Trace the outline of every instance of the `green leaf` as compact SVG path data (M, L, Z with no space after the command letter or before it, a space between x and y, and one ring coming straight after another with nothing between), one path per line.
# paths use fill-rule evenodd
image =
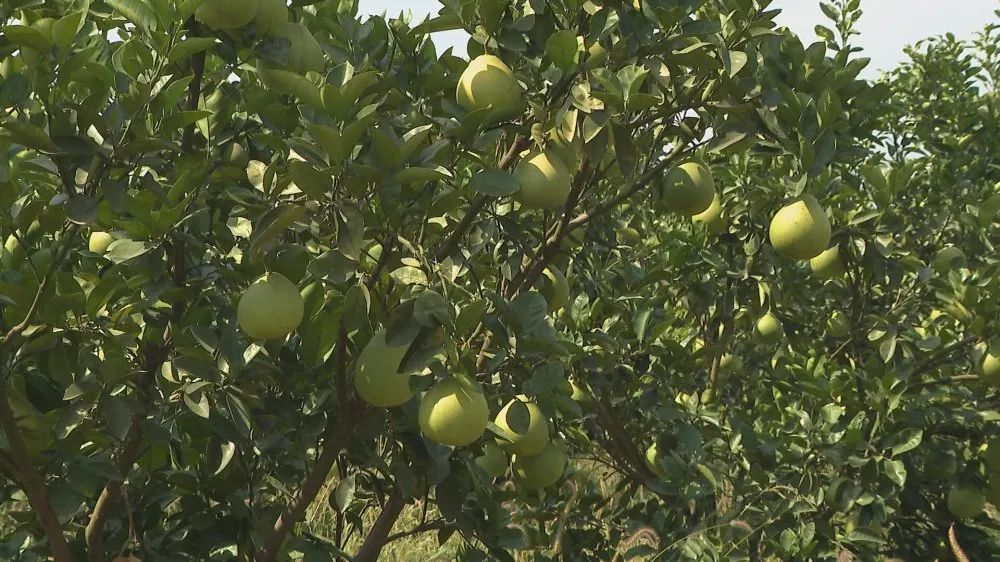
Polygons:
M173 47L168 55L168 60L172 62L183 60L199 52L209 49L220 42L214 37L190 37L184 39Z
M891 448L893 456L897 456L917 448L921 444L923 436L923 430L915 428L906 428L893 436Z
M119 12L135 25L147 30L157 30L158 22L156 11L144 0L105 0L106 4Z
M520 187L515 177L508 171L495 169L479 171L472 178L469 183L470 188L479 193L496 197L502 197L511 195L517 192Z
M390 275L393 279L402 284L407 285L428 285L428 279L426 274L420 269L410 266L403 266L391 272Z
M106 257L116 264L128 261L144 254L152 248L145 242L122 238L112 243L109 247Z
M884 459L883 462L883 469L888 478L900 487L904 487L906 481L907 473L904 463L898 460Z
M580 48L576 34L570 30L561 30L554 33L546 40L545 47L546 54L553 63L558 67L564 70L568 69L575 65L578 61Z
M394 175L393 181L404 184L433 181L452 178L451 172L440 166L435 168L412 167L403 169Z
M71 198L65 203L63 208L68 219L72 222L78 224L88 224L92 222L96 219L98 210L97 203L92 197L85 195L78 195Z
M220 444L219 449L219 464L213 475L217 475L224 471L234 456L236 451L236 446L233 442L227 441Z
M84 19L86 15L86 10L71 13L61 18L52 25L52 34L53 42L60 50L67 50L72 44L73 40L82 27Z
M194 413L200 417L207 419L210 417L210 407L207 395L203 389L210 383L204 382L198 382L187 385L184 390L183 399L187 407Z
M330 505L338 511L342 513L346 511L351 504L355 496L356 484L356 476L352 474L340 480L331 496Z
M5 37L12 43L21 47L26 47L34 49L38 51L47 51L51 45L51 41L39 30L29 26L21 25L7 25L2 28Z
M45 151L55 151L57 148L50 138L47 133L40 128L28 123L13 120L0 123L0 141L6 141L14 144Z
M312 199L317 201L323 199L325 195L329 192L332 186L332 177L328 174L320 171L307 162L299 160L289 161L288 168L289 176L292 182L304 193Z
M259 219L253 230L249 251L251 258L259 257L261 251L305 215L306 209L302 206L287 204L272 208Z

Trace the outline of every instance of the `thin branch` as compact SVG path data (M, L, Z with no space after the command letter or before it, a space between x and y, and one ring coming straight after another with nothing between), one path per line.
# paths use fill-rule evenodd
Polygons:
M471 202L468 210L461 220L435 254L435 260L442 260L455 251L458 244L475 221L482 209L494 198L484 194L480 194ZM512 165L518 154L530 145L530 138L518 137L498 162L498 169L507 169Z
M35 466L10 406L5 392L0 392L0 425L10 445L10 452L15 471L20 479L20 484L37 519L43 530L49 544L49 548L53 562L74 562L59 521L50 501L45 482Z

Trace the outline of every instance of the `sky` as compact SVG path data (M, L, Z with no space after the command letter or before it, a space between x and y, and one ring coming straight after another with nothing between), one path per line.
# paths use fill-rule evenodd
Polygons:
M926 37L951 32L960 38L970 38L989 22L999 22L993 11L1000 8L1000 0L862 0L863 15L859 23L860 38L855 38L857 45L866 49L862 55L871 58L872 62L863 74L870 78L877 77L882 70L890 69L905 58L904 47ZM813 30L816 24L828 24L815 0L775 0L773 7L784 11L776 20L781 25L789 27L808 44L817 39ZM403 9L410 9L417 19L439 12L440 4L437 0L359 0L360 11L364 14L379 14L387 10L390 15L396 15ZM464 55L467 36L461 31L436 34L435 41L443 48L454 46L456 54Z

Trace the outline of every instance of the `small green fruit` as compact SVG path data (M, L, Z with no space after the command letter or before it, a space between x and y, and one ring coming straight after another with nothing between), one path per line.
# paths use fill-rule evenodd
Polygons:
M401 405L409 401L413 395L410 385L410 373L400 371L400 367L409 345L392 346L387 343L385 329L375 334L360 354L356 363L354 380L359 396L368 403L376 407L387 408Z
M241 296L237 308L237 317L240 328L251 338L270 340L284 338L298 327L304 317L304 303L297 286L280 273L267 273L254 282Z
M460 77L456 92L456 100L459 105L471 112L491 107L500 114L511 115L517 112L522 105L521 88L509 67L500 59L492 55L481 55L472 60Z
M539 407L522 394L513 399L500 411L495 420L496 426L502 431L503 438L497 438L497 443L505 450L511 453L526 456L536 455L542 451L549 442L549 430L548 421ZM511 426L512 420L507 417L513 415L512 408L516 401L523 403L528 413L527 428L523 433L516 432Z
M538 490L555 484L565 471L567 460L566 452L562 445L554 443L549 443L538 454L531 456L520 454L514 454L512 461L512 471L515 481L520 487L530 490Z
M985 498L982 492L975 488L968 486L956 485L949 490L947 497L947 506L950 512L956 517L960 519L967 519L974 518L982 512L985 506Z
M761 344L772 344L776 343L782 339L784 335L784 330L781 321L773 314L768 312L759 319L756 324L756 330L759 336Z
M476 459L476 464L482 468L487 474L494 478L502 476L506 471L509 465L509 461L505 452L495 443L488 442L484 445L483 454Z
M793 259L804 260L816 257L829 247L832 231L829 219L817 200L811 195L807 194L799 197L778 211L771 221L769 229L769 237L773 247L782 256Z
M710 169L700 162L691 161L683 164L669 171L663 180L660 190L660 199L667 210L691 216L699 215L710 208L716 196L714 179Z
M728 374L736 371L743 367L743 362L741 357L727 353L720 358L718 372L724 374Z
M489 408L481 389L467 388L454 379L446 379L435 384L424 395L420 403L418 417L420 428L427 439L438 443L457 447L471 444L480 438L486 430L489 416Z
M817 277L821 279L826 279L843 275L846 271L846 267L840 256L839 246L833 246L810 260L810 268Z
M110 233L102 231L95 231L90 234L88 241L88 251L100 254L104 254L115 239Z
M560 158L551 151L534 151L527 154L520 162L513 173L520 187L519 191L515 195L516 199L525 207L539 209L553 209L563 206L568 198L571 188L571 176Z

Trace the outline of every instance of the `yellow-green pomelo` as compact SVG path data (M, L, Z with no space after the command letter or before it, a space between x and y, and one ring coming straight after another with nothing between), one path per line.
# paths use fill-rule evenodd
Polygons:
M936 253L932 264L934 269L938 274L945 275L954 268L962 268L966 266L966 258L964 252L960 249L954 246L946 246Z
M548 266L543 272L539 285L539 291L546 300L548 307L548 312L553 313L564 307L568 303L570 290L569 284L564 274L556 266Z
M828 322L827 330L830 335L837 338L843 338L849 336L851 329L851 322L849 316L840 311L835 311L831 316Z
M712 202L706 210L692 217L692 221L705 227L709 232L717 234L725 230L725 221L722 216L723 209L721 203L721 198L717 193L714 194Z
M245 169L249 163L250 159L249 155L243 145L237 142L233 142L226 146L222 152L222 160L225 165L241 169Z
M846 268L844 263L840 256L839 246L834 246L829 248L810 260L809 264L812 271L819 278L824 279L839 276L846 272Z
M656 475L661 478L666 478L666 472L659 464L659 454L657 445L655 442L645 451L645 460L648 468Z
M521 88L511 70L502 60L492 55L481 55L472 60L460 77L456 92L456 102L469 112L491 107L505 114L513 114L522 106Z
M1000 357L987 352L984 356L981 368L981 375L984 381L992 385L996 385L1000 384Z
M326 65L325 57L321 46L308 28L301 23L291 22L285 22L273 27L270 33L271 38L280 41L287 41L288 45L284 65L273 65L268 62L257 63L259 68L284 70L302 75L310 71L322 73Z
M526 396L521 395L511 401L500 411L495 420L496 425L502 433L502 438L497 438L497 443L505 450L511 453L526 456L536 455L542 451L549 442L549 431L548 422L540 408L533 402L529 401ZM528 413L527 428L523 433L516 432L510 425L514 422L507 417L514 415L512 408L516 401L523 403ZM523 429L519 425L517 429Z
M400 371L401 363L409 347L408 345L393 346L387 343L385 329L375 333L357 359L354 378L356 388L362 399L373 406L385 408L398 406L409 401L413 394L410 385L410 373Z
M269 36L277 29L288 22L288 7L285 0L260 0L256 13L253 20L255 27L257 36Z
M806 194L797 198L777 212L770 223L769 238L776 251L787 258L802 260L814 258L829 247L832 231L829 219L817 200L812 195Z
M528 456L521 454L514 454L511 465L514 479L518 486L530 490L536 490L550 486L556 483L562 475L566 467L567 457L562 445L554 443L549 443L536 455Z
M667 210L692 216L698 215L709 209L716 195L715 190L715 183L710 169L700 162L690 161L670 170L663 180L660 190L660 199Z
M204 0L195 11L196 19L210 28L218 30L244 27L253 20L259 5L259 0Z
M298 327L304 317L304 303L297 286L284 276L278 273L267 273L254 282L240 297L237 308L237 317L240 328L252 339L277 339L284 338Z
M89 251L100 254L104 254L115 239L110 233L102 231L95 231L90 234L88 241L88 247Z
M520 162L516 168L514 174L520 188L515 196L522 205L529 208L548 209L558 208L565 204L571 189L571 179L570 174L563 162L555 153L550 151L533 151L527 154Z
M483 454L476 459L476 464L482 468L488 475L495 478L504 474L509 466L509 461L505 452L496 444L492 442L487 442L483 449Z
M755 329L762 343L771 344L778 342L784 335L784 330L781 321L773 314L768 312L757 321Z
M454 446L465 446L478 440L486 430L489 416L489 408L481 389L467 388L454 379L447 379L434 384L424 395L420 402L418 418L420 428L426 438L437 443Z
M949 491L947 497L947 506L950 512L956 517L960 519L965 519L974 518L982 512L985 506L985 497L981 491L973 487L960 485L955 485Z

